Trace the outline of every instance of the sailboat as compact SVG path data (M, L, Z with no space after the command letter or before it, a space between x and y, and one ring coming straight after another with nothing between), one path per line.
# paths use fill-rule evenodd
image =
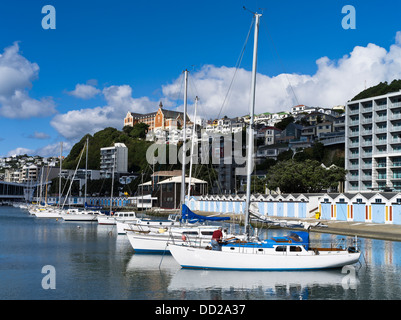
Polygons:
M171 242L178 244L189 244L204 247L209 246L212 235L219 227L218 225L205 225L204 222L208 221L219 222L229 220L229 217L214 217L198 215L194 213L183 203L181 218L179 221L162 221L159 223L153 220L141 220L135 224L128 224L129 228L125 230L129 241L135 252L140 253L162 253L169 252L168 243ZM227 236L227 231L223 229L223 234Z
M178 263L184 268L207 269L234 270L259 271L280 270L310 270L336 268L358 262L361 254L357 247L339 248L314 248L309 245L309 232L293 232L288 236L269 239L262 241L250 238L249 229L251 178L252 168L251 163L253 154L254 138L253 129L255 101L256 77L257 53L259 22L262 14L254 13L255 22L251 93L249 134L248 139L247 178L245 232L246 240L244 241L237 237L230 238L221 244L220 250L209 250L191 245L168 243L168 249Z
M61 218L61 213L62 215L63 211L60 207L60 202L58 207L56 207L48 205L47 200L47 188L48 190L47 177L46 179L46 189L45 206L43 207L37 207L33 213L37 218L57 218L55 219ZM59 174L61 180L62 159L62 141L60 144L60 165ZM61 194L61 184L59 181L59 194ZM43 174L43 169L42 172Z
M86 206L87 182L87 173L88 151L88 147L89 139L88 137L83 150L82 151L73 177L71 180L70 186L65 200L64 201L63 207L70 191L74 180L75 175L78 169L79 164L84 150L86 147L86 158L85 181L85 196L84 200L85 206L84 210L80 210L75 208L73 209L69 209L65 212L60 215L64 221L88 221L92 222L97 221L97 217L100 215L104 215L100 211L94 210L87 210Z
M140 253L161 253L168 252L167 243L172 241L181 244L188 243L203 247L207 246L212 238L213 232L217 230L219 226L211 226L203 225L200 223L209 220L220 221L229 220L229 217L214 217L211 220L209 217L197 216L196 218L185 204L185 181L188 181L190 190L191 180L186 179L185 174L185 152L182 152L182 158L181 200L181 219L179 222L175 221L155 222L151 221L141 221L135 224L129 224L129 228L125 229L128 238L135 252ZM184 95L184 115L183 138L183 150L186 150L186 126L187 104L188 71L184 71L185 84ZM195 104L198 101L196 96Z

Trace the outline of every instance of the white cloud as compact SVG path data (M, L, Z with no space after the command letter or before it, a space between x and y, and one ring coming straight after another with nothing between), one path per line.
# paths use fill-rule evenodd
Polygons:
M316 61L317 69L316 73L311 75L303 74L280 74L273 77L258 73L257 80L255 113L268 112L276 112L286 110L299 103L311 106L329 107L344 104L365 88L376 85L380 82L401 79L401 32L397 32L394 43L388 50L374 44L369 44L365 47L357 46L348 54L336 60L323 57ZM192 105L196 94L200 99L198 114L207 119L226 115L230 117L245 115L249 113L249 100L251 72L241 68L237 70L236 77L224 106L223 103L236 68L222 66L204 65L201 69L190 74L191 80L188 84L195 84L196 88L189 89L189 116L192 112ZM143 113L157 110L158 101L153 101L147 97L134 98L132 88L127 85L105 87L102 91L107 105L77 110L73 110L63 114L56 115L51 122L52 126L63 136L69 139L79 139L86 133L93 133L109 126L121 129L123 125L123 119L128 111ZM171 83L162 86L163 100L165 107L172 107L177 99L182 99L183 90L182 85L182 77L176 79ZM177 108L182 110L182 105Z
M66 92L70 95L74 96L78 98L85 99L90 99L92 98L101 92L101 91L94 86L93 85L85 84L77 84L75 87L74 91Z
M365 83L368 88L384 81L390 82L395 79L401 79L401 32L397 32L395 44L387 50L374 44L369 44L365 47L356 46L351 53L337 60L332 60L327 57L323 57L317 60L317 71L314 75L298 74L282 74L272 77L257 73L257 79L255 113L268 112L275 112L289 109L298 103L313 106L329 107L344 104L365 88ZM227 100L221 110L224 99L235 71L235 69L222 66L205 65L198 71L191 74L193 81L196 85L196 94L200 96L201 107L199 111L206 118L217 117L221 109L220 116L241 116L249 113L250 98L249 100L251 72L243 69L238 70ZM169 99L173 99L181 90L181 79L176 79L173 83L163 86L163 94ZM189 92L189 102L191 105L195 94Z
M17 41L13 45L4 49L4 53L0 55L0 116L8 118L20 118L43 117L51 115L56 112L54 103L51 98L43 98L39 100L30 97L28 92L32 85L32 81L38 78L39 67L36 63L32 63L19 54L19 47Z
M44 157L58 157L60 154L60 143L53 143L40 148L36 149L33 154L38 155ZM73 146L74 145L70 142L66 141L67 142L63 142L63 155L68 155L69 152Z
M7 157L15 156L20 155L25 155L23 154L32 155L34 152L34 150L26 148L20 147L17 148L12 150L7 153Z
M8 157L27 154L28 155L33 156L37 155L43 157L58 157L60 154L60 143L53 143L36 149L32 149L21 147L16 148L12 150L7 153L7 157ZM68 154L71 149L73 145L73 143L66 141L67 142L63 142L63 155L64 155Z
M34 134L30 134L28 137L28 138L44 140L47 139L51 138L50 137L49 135L43 132L39 132L35 131Z
M66 113L56 115L51 121L51 125L64 137L68 139L79 139L84 135L88 133L92 134L107 127L114 127L120 129L123 127L123 120L128 111L142 113L153 111L158 106L158 102L152 102L148 97L136 98L132 98L132 88L127 85L113 86L104 88L102 92L108 105L91 108L86 108L78 110L72 110Z

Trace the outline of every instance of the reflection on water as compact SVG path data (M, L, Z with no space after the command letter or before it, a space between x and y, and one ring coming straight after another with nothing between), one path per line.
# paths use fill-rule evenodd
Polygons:
M323 271L263 272L253 272L181 269L171 255L139 255L134 253L125 235L117 235L115 226L105 226L82 222L77 223L58 221L51 219L37 219L18 209L0 206L0 299L254 299L401 299L401 242L361 239L359 245L363 252L361 263L349 268ZM55 290L44 290L41 286L42 275L41 268L45 265L53 265L57 273ZM312 233L310 238L315 242L324 242L346 238L335 235ZM268 236L278 236L287 232L279 230L268 230Z

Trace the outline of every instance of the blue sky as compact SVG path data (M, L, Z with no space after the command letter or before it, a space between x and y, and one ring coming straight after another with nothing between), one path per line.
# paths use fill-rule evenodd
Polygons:
M180 80L183 69L190 70L192 89L190 99L196 94L200 95L201 115L209 119L219 115L236 116L247 114L252 51L252 36L249 42L229 100L222 106L236 63L250 26L253 15L242 9L244 5L253 11L264 7L260 28L258 65L257 112L288 110L297 103L327 107L345 103L365 87L385 80L390 81L401 73L401 62L397 59L401 42L399 15L401 3L387 0L270 1L266 0L142 1L116 0L112 1L4 0L0 5L0 134L0 157L17 153L57 155L59 141L65 142L66 151L87 132L93 133L109 125L121 129L123 117L127 111L148 112L156 110L161 99L167 108L182 108ZM56 10L56 30L44 30L40 24L44 16L41 12L43 5L53 5ZM343 30L341 23L343 16L341 9L346 5L354 5L356 12L356 30Z

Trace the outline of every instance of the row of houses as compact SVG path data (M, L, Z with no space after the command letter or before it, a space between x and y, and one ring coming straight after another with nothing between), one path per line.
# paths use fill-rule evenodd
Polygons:
M321 218L325 220L363 222L394 224L401 224L401 193L326 193L322 194L309 194L251 195L251 202L256 203L260 214L267 216L293 218L314 218L318 212ZM207 196L192 197L186 202L191 210L203 212L210 212L243 214L245 210L245 196L237 195L205 195Z
M251 196L251 203L256 204L259 214L270 217L299 219L308 218L316 218L317 212L322 220L357 222L363 222L381 224L390 224L401 225L401 193L383 193L332 193L310 194L272 194L266 195L260 194ZM241 215L245 213L245 195L201 195L186 198L186 203L190 209L201 214L211 213L232 214ZM173 209L178 207L161 207L158 198L148 194L132 197L115 197L111 198L99 197L88 197L86 202L90 205L102 206L107 210L111 205L114 210L129 206L134 206L145 209ZM84 197L71 197L66 204L73 205L84 205ZM49 198L50 202L58 203L58 198Z

